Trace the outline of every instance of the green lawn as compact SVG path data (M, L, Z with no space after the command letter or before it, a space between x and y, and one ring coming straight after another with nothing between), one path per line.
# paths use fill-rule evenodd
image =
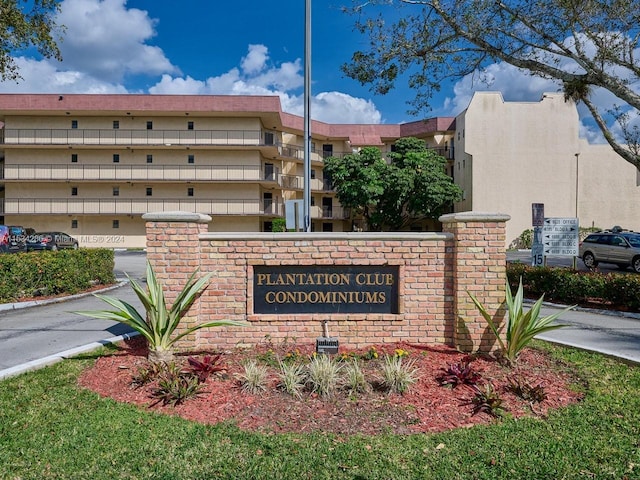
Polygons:
M640 479L640 369L599 355L558 347L547 347L557 356L573 364L588 385L585 401L555 412L546 420L533 419L503 420L493 425L462 429L439 434L400 436L392 435L341 437L319 434L269 435L243 432L231 424L205 426L103 399L76 386L76 379L82 369L91 364L95 356L69 360L44 369L0 382L0 479L268 479L554 479Z

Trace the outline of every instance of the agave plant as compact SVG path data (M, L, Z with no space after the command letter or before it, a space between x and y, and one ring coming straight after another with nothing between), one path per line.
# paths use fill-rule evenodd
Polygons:
M527 312L523 311L524 299L522 279L520 277L519 286L514 298L507 280L506 287L506 302L508 309L508 315L506 326L505 342L501 336L504 325L497 326L486 309L472 293L468 293L475 305L486 321L492 331L497 338L503 358L511 365L515 364L520 353L537 335L547 331L561 328L567 325L552 323L564 313L574 308L575 306L568 307L563 310L544 317L540 317L540 311L544 298L543 294Z
M162 285L157 279L151 265L147 262L146 278L148 291L127 275L134 291L142 303L146 311L146 316L142 315L130 304L114 297L96 294L95 296L115 308L114 310L79 311L74 313L90 317L121 322L131 327L145 337L148 343L149 351L148 359L152 362L161 362L170 363L173 357L176 342L199 329L222 326L247 326L246 322L227 320L219 320L198 324L184 330L177 334L175 333L182 319L196 298L205 289L211 273L196 280L197 270L189 277L184 287L177 296L170 309L167 306Z

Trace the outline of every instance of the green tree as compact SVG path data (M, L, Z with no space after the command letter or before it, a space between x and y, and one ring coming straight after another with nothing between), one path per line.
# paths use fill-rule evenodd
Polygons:
M446 160L427 148L424 141L414 138L406 138L397 140L394 152L388 154L388 161L382 158L380 149L372 147L364 148L359 153L349 154L342 158L331 157L325 160L324 172L331 178L339 200L343 207L351 209L352 218L362 216L369 230L398 230L408 226L412 223L427 218L435 218L449 210L453 202L461 199L461 192L459 188L445 172Z
M20 77L17 66L13 57L16 51L25 50L34 46L40 54L48 58L53 57L61 61L61 55L57 45L53 38L53 33L56 27L54 21L55 16L59 10L58 0L0 0L0 79L5 80L18 80Z
M354 52L351 63L343 65L344 72L349 76L371 86L376 93L385 94L405 75L410 87L418 92L411 102L415 114L428 107L433 94L438 91L443 82L457 80L471 74L481 78L484 67L501 61L543 78L557 80L563 87L566 99L584 103L609 144L624 159L640 170L640 129L632 122L640 113L640 97L637 86L640 79L640 65L636 57L640 40L640 6L636 0L370 0L350 10L360 16L356 24L360 32L368 35L370 45L367 50ZM602 101L603 89L611 99L607 107L600 107L594 100L597 93ZM399 6L400 12L395 23L386 20L395 14L385 9Z

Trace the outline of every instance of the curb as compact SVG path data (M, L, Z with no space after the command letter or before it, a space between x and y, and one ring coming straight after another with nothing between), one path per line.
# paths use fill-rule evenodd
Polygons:
M130 339L139 335L138 331L90 343L79 347L77 347L55 354L2 370L0 370L0 381L30 371L34 370L57 363L61 361L79 354L94 350L100 347Z
M129 283L129 279L115 279L118 283L102 289L91 292L80 293L74 295L64 296L43 300L37 300L4 304L0 304L0 312L10 311L38 306L65 302L66 301L86 297L98 293L107 292L121 287Z

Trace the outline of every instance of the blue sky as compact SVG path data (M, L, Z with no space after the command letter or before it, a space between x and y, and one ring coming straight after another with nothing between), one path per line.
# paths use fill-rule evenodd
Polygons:
M67 26L61 45L63 63L18 52L16 56L23 79L20 83L0 82L0 92L43 93L256 94L280 95L284 111L303 115L304 0L217 2L206 0L184 0L180 3L163 0L62 0L58 23ZM353 30L354 18L342 12L340 7L351 0L312 0L312 118L333 123L396 123L417 120L406 113L414 94L402 83L387 96L373 96L369 90L341 74L340 65L348 61L355 50L366 48L366 39ZM434 110L424 117L457 115L465 108L476 89L501 91L507 101L538 101L544 91L557 91L558 87L550 81L533 78L503 64L494 64L488 70L494 82L489 87L477 84L468 78L443 88L441 94L433 103Z

